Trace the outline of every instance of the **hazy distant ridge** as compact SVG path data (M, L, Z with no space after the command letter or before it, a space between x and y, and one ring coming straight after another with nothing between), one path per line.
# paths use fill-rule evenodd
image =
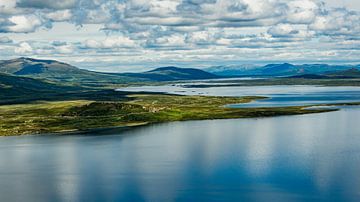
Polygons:
M360 69L360 65L340 65L318 64L308 64L296 65L288 63L284 63L282 64L269 64L264 66L260 66L256 67L256 66L245 68L241 64L237 67L233 65L228 69L227 66L218 66L207 68L206 70L211 73L224 76L247 76L245 75L254 76L291 76L309 74L325 74L340 71L344 71L350 69Z

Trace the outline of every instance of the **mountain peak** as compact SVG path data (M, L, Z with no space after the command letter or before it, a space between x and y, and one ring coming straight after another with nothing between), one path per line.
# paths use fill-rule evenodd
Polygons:
M32 75L48 77L49 74L54 75L61 73L67 73L72 72L79 71L79 69L75 67L65 63L59 62L55 60L49 60L37 59L25 57L22 57L10 60L6 60L0 61L0 72L17 75Z
M173 66L167 66L165 67L160 67L149 71L149 72L164 71L180 71L185 68L181 68Z
M165 67L160 67L146 72L140 73L127 73L126 75L131 77L135 77L148 79L158 81L162 81L181 80L193 80L206 79L210 79L221 78L221 77L205 71L200 69L192 68L183 68L172 66L169 66Z

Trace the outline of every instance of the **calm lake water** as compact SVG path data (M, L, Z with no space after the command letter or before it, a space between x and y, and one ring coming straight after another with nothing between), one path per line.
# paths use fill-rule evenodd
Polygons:
M150 86L138 87L133 87L118 89L119 90L131 91L158 92L165 92L184 95L201 95L224 96L261 96L270 97L270 99L261 100L245 104L235 105L230 105L233 107L270 107L293 106L298 106L318 104L332 103L356 102L360 101L360 87L337 87L315 86L296 85L286 86L249 86L227 87L192 88L185 87L187 84L181 85ZM199 83L190 83L194 85Z
M125 131L115 130L102 133L95 132L87 135L0 137L0 201L176 201L315 201L359 201L360 195L360 127L359 123L360 107L346 107L339 111L329 113L268 118L196 121L167 123L140 127Z

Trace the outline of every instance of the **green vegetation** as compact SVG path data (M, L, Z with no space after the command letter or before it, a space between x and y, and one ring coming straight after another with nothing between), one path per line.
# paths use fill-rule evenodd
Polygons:
M239 118L263 117L272 116L306 114L332 111L335 109L325 108L317 108L309 110L304 107L256 108L226 108L224 105L250 102L264 97L239 97L182 96L154 93L135 93L114 91L114 87L131 84L131 85L148 84L143 82L151 82L151 85L170 84L172 80L215 78L214 75L196 69L181 69L173 67L160 68L148 72L133 74L112 74L93 72L80 69L64 63L50 60L37 60L29 58L21 58L13 60L0 61L0 102L0 136L45 133L63 133L73 131L84 131L93 129L115 127L124 127L173 121ZM360 79L316 79L294 78L273 78L271 79L249 80L231 80L211 81L205 84L191 85L187 87L212 87L217 85L226 86L284 85L308 85L359 86Z
M6 60L0 60L0 73L16 76L18 76L39 79L54 82L60 82L67 85L79 86L91 88L98 88L125 85L129 83L158 82L164 81L187 80L207 79L220 78L222 77L197 69L188 68L166 67L158 68L153 70L139 73L108 73L91 71L83 69L61 62L54 60L42 60L30 58L16 58L18 59Z
M25 104L7 105L0 106L0 136L19 135L43 133L62 133L74 131L82 131L100 128L119 127L125 127L172 121L215 119L242 118L303 114L332 111L328 109L308 110L298 107L270 108L259 108L243 109L225 108L223 105L249 102L256 99L262 99L262 97L245 97L241 98L229 97L180 96L170 95L140 94L142 95L129 95L122 101L93 101L87 100L65 101L37 102Z
M16 58L18 59L6 60L0 60L0 72L3 73L15 76L19 76L47 80L53 82L58 82L65 83L68 85L78 85L90 87L98 87L111 85L118 84L116 85L132 82L142 81L144 79L138 78L133 78L122 75L97 72L90 71L78 68L65 63L53 60L41 60L29 58Z

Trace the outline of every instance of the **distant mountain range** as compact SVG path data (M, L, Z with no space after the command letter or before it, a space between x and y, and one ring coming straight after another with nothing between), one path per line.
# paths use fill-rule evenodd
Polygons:
M244 66L240 66L236 68L236 66L230 66L231 71L228 71L227 66L218 66L205 69L211 73L223 76L293 76L309 74L323 74L340 71L344 71L352 68L356 69L360 69L360 65L339 65L317 64L307 64L297 65L286 63L281 64L269 64L264 66L260 66L256 67L256 66L244 68Z
M0 105L4 103L20 103L35 100L40 98L46 100L59 96L63 98L71 99L74 95L77 99L82 98L87 99L89 96L96 100L96 95L92 94L94 90L98 93L99 88L108 87L112 85L124 84L132 82L163 81L189 80L221 78L222 77L198 69L170 67L163 67L141 73L106 73L96 72L80 69L71 65L53 60L41 60L29 58L19 58L17 59L0 61ZM100 96L105 97L110 96L110 99L114 99L113 91L104 91Z
M188 80L198 80L224 78L243 76L254 76L281 77L311 79L325 79L348 78L360 78L360 66L340 65L314 64L295 65L287 63L281 64L271 64L260 67L249 65L225 67L227 66L219 66L207 68L206 71L194 68L162 67L153 70L140 73L104 73L91 71L78 68L65 63L52 60L43 60L28 58L19 58L17 59L0 61L0 93L5 94L28 92L55 91L60 89L64 90L64 86L98 87L130 83L131 82L154 82Z
M62 82L85 83L88 85L105 83L108 84L119 84L131 82L152 81L163 81L186 80L208 79L219 78L221 77L202 70L189 68L165 67L158 68L150 71L139 73L104 73L91 71L77 68L68 64L52 60L41 60L29 58L19 58L17 59L0 61L0 73L33 78L50 80L51 81Z
M248 64L244 64L240 65L235 65L217 66L209 67L202 70L221 76L231 76L244 75L244 73L249 72L255 69L261 67L259 66Z
M163 81L184 80L192 80L209 79L213 79L220 78L222 77L199 69L187 68L180 68L171 66L169 67L163 67L159 68L149 71L141 73L127 73L121 74L129 77L138 78L148 79L150 80Z
M360 70L356 68L352 68L350 69L338 71L322 74L306 74L291 76L288 78L294 78L313 79L351 79L360 78Z
M241 76L258 76L292 78L290 79L348 79L360 78L360 73L359 66L306 65L294 65L286 63L282 64L273 64L267 65L261 68L253 66L242 66L238 68L235 65L228 69L224 66L219 66L206 69L211 72L193 68L165 67L157 68L153 70L140 73L107 73L95 72L78 68L71 65L53 60L41 60L29 58L19 58L17 59L0 61L0 105L6 103L22 103L37 100L55 100L59 97L70 100L75 99L97 99L97 97L111 99L121 99L120 91L115 95L112 85L116 86L136 82L157 82L187 80L199 80L223 78L231 78ZM293 80L287 80L289 83ZM304 83L309 83L305 80Z

